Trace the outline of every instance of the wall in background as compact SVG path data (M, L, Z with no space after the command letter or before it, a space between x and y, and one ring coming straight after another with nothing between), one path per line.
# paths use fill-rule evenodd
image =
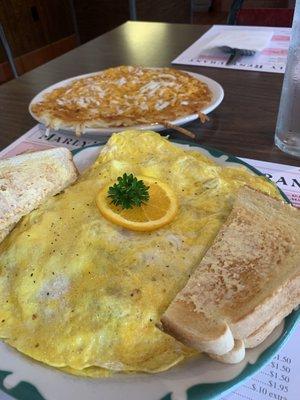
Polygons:
M91 0L87 1L81 0L73 0L74 8L76 16L80 38L82 43L92 39L116 27L130 19L129 0ZM191 13L191 0L136 0L136 9L137 19L141 21L148 21L190 23Z
M3 27L17 65L18 71L21 74L73 48L76 44L72 19L69 4L69 0L0 0L0 21ZM10 77L11 73L4 50L0 45L0 82Z
M0 19L13 53L19 74L26 72L68 51L76 46L75 28L70 4L72 3L80 37L81 43L88 41L114 28L130 19L129 0L0 0ZM138 20L147 21L155 21L179 23L191 23L191 0L136 0L136 11ZM193 13L193 23L203 24L226 23L227 14L233 0L214 0L212 11L204 13ZM296 0L244 0L244 8L275 7L292 7ZM12 78L12 73L4 51L0 46L0 83ZM200 4L200 0L194 1Z
M245 0L243 4L243 8L276 8L283 8L287 7L292 6L291 1L287 0ZM214 9L222 11L228 11L233 1L234 0L214 0L213 5L214 3Z
M73 0L74 9L76 17L81 44L96 37L114 28L130 19L129 10L129 0Z
M153 0L149 1L145 0L136 0L137 19L143 21L153 21L175 23L191 23L191 0Z
M0 0L0 19L13 54L19 75L38 66L67 51L76 46L75 29L70 3L72 3L81 44L86 42L116 27L130 19L129 0L71 0L25 0ZM136 11L138 20L151 21L189 23L191 16L191 0L136 0ZM0 83L12 78L12 73L5 53L0 45Z

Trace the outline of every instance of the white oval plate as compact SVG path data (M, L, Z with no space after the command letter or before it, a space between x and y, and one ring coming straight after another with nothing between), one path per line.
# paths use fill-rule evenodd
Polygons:
M187 71L182 72L186 72L197 79L207 84L212 93L212 99L209 105L208 105L201 111L205 114L212 112L216 108L217 108L224 98L224 91L221 85L217 82L203 75ZM110 134L128 129L149 130L160 131L166 129L165 126L158 124L143 124L129 127L119 127L97 128L86 128L84 133L90 136L97 136L100 134ZM68 85L71 82L78 79L93 76L100 73L98 72L81 75L64 80L48 87L35 96L30 103L29 108L29 112L34 119L43 124L43 121L31 111L31 106L36 103L41 101L46 93L50 92L54 89ZM169 122L177 126L185 124L198 118L198 114L192 114ZM74 127L64 126L59 129L67 131L75 132Z
M204 356L181 364L165 372L154 374L147 374L119 375L112 378L100 379L91 379L72 376L37 362L23 355L4 343L0 341L0 389L14 398L20 400L101 400L208 400L217 399L232 391L236 387L256 373L274 357L290 335L300 318L300 309L291 313L271 334L262 344L252 349L247 349L245 359L240 363L235 365L223 364ZM213 149L205 149L196 144L192 146L184 141L177 141L184 146L191 146L195 150L204 154L220 165L231 166L238 166L243 165L256 175L262 175L259 171L238 159ZM102 146L95 145L73 151L75 164L81 172L93 163L97 157Z

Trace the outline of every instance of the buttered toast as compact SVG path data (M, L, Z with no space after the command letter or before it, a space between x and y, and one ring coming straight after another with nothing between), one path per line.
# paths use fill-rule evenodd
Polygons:
M12 158L0 160L0 240L1 242L4 238L21 218L41 204L45 199L58 193L76 180L78 174L75 166L72 160L72 154L67 148L56 148L52 149L23 154Z
M283 318L293 310L300 302L300 211L293 207L247 187L243 187L239 192L231 213L215 240L184 288L180 291L163 315L161 321L164 330L187 345L217 356L222 356L234 349L234 342L238 349L242 349L245 340L246 347L252 347L261 342Z

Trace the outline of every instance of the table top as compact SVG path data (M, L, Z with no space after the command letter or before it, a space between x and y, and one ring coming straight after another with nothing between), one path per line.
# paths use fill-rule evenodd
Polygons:
M52 84L64 79L81 74L92 72L119 65L170 66L171 61L210 28L210 26L142 22L134 22L130 21L107 33L23 75L17 80L13 80L0 86L0 149L4 148L36 123L28 113L28 103L38 92ZM221 105L210 114L210 121L202 125L196 120L186 127L197 134L196 142L238 156L299 166L299 159L288 156L274 146L274 135L283 78L282 74L187 66L176 67L196 72L207 76L219 82L224 87L225 97Z

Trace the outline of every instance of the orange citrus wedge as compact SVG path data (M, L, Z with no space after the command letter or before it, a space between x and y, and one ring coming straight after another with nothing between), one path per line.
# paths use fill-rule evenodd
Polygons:
M112 183L105 186L98 194L96 198L96 202L99 209L103 216L108 220L116 224L131 230L147 232L157 229L171 222L174 218L178 210L178 204L176 196L170 186L156 179L142 176L137 176L138 180L143 180L144 184L149 187L149 200L144 204L128 209L124 209L120 206L113 205L108 195L108 191Z

